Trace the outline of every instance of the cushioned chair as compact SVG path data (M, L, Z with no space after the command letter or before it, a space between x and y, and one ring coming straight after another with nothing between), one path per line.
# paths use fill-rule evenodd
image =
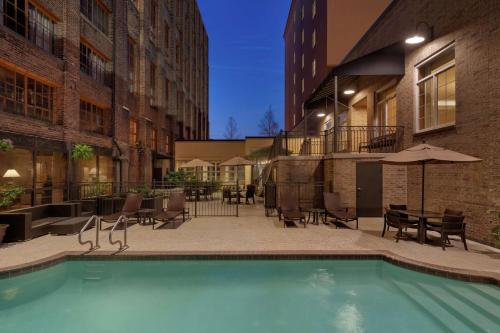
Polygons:
M445 250L447 243L450 243L448 236L452 235L456 235L460 236L462 241L464 245L465 250L469 250L466 243L466 233L465 231L466 223L464 222L465 216L461 215L447 215L445 214L442 219L441 223L434 222L426 222L426 230L429 230L437 232L440 234L440 242L443 250Z
M384 237L386 231L389 227L393 227L398 229L396 236L396 242L398 242L400 238L402 238L403 229L407 230L409 228L418 229L419 222L416 220L409 220L406 214L401 214L398 210L390 209L386 209L386 212L384 216L384 227L382 233L382 237Z

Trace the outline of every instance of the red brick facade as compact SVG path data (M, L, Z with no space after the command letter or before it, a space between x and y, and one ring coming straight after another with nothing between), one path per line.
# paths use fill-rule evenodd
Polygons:
M0 138L8 137L9 133L37 137L65 142L69 152L73 143L85 143L109 152L114 161L115 179L125 182L150 182L153 177L153 167L163 174L173 166L174 140L181 137L181 132L192 139L208 139L208 37L195 0L128 0L115 2L108 0L88 0L108 14L107 31L103 32L81 10L79 0L37 0L32 4L54 22L55 50L53 54L44 50L0 21L0 66L37 80L54 88L53 117L49 122L7 112L0 112ZM80 100L88 102L104 110L105 134L90 133L81 129ZM105 61L105 85L80 70L80 46L82 42ZM129 40L134 40L134 89L130 92ZM131 118L138 120L137 144L129 142L129 122ZM157 132L157 147L151 146L153 130ZM152 63L155 68L155 78L150 76ZM151 88L153 78L155 90Z

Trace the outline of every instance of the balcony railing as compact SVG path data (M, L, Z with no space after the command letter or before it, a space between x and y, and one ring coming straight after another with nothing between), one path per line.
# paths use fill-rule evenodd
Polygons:
M310 135L306 136L302 133L285 131L281 132L275 137L271 150L269 160L279 156L319 156L334 153L360 153L364 152L373 153L392 153L400 151L402 146L403 132L404 128L401 126L340 126L323 132L316 135Z

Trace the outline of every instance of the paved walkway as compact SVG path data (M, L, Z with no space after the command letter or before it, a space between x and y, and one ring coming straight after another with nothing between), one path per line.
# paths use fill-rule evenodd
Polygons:
M242 206L240 210L240 217L212 217L194 218L175 229L164 228L153 231L150 225L132 225L128 230L129 252L134 251L168 252L187 251L210 251L265 252L282 251L312 253L326 251L364 251L377 250L388 251L411 260L457 269L463 269L500 274L500 251L473 242L469 242L469 251L464 251L462 243L452 240L453 246L444 251L437 245L421 245L413 241L402 240L397 244L392 237L394 232L387 234L385 238L381 238L382 219L374 218L360 219L360 230L338 229L328 225L310 225L306 228L283 228L283 224L275 217L265 218L262 206ZM4 244L0 246L0 269L26 264L68 251L84 251L88 248L78 245L77 235L67 236L57 236L47 235L27 242ZM100 238L101 248L98 252L112 251L117 248L107 243L108 232L102 232ZM95 237L94 229L86 232L86 239ZM116 237L121 237L121 233L116 231Z

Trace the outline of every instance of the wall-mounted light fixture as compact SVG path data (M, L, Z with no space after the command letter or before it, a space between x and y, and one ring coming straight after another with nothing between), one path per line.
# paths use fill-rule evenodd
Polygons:
M321 113L323 112L319 113L318 112L317 117L321 117L319 118L324 117L325 117L325 113Z
M353 89L347 89L342 92L346 95L353 95L355 92L355 90Z
M433 33L433 29L428 23L424 22L420 22L416 25L415 29L411 35L405 39L405 43L408 44L414 45L415 44L419 44L427 40L431 40L432 38Z

